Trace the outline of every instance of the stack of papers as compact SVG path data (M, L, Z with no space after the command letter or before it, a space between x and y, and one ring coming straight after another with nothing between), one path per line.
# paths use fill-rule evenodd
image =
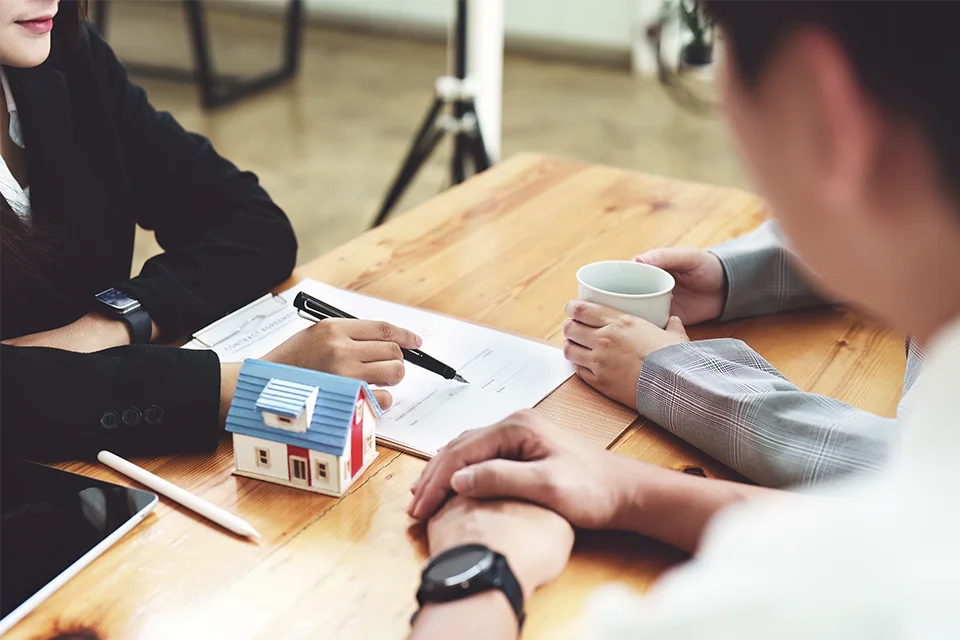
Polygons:
M470 384L453 382L408 363L403 381L390 389L395 402L377 425L378 438L384 445L431 458L443 446L466 430L491 425L521 409L532 407L574 374L574 368L557 348L438 314L366 296L307 279L280 295L268 295L197 333L184 348L213 349L224 362L238 362L248 358L260 358L291 336L314 324L298 315L292 303L298 292L303 291L358 318L384 320L417 333L423 338L423 351L456 369Z

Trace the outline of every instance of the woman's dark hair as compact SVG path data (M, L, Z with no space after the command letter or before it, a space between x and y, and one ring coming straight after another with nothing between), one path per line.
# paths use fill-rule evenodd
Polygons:
M0 271L4 285L16 279L32 280L37 278L47 264L54 259L53 238L43 230L24 223L20 217L3 197L0 197ZM54 48L68 52L80 42L82 24L86 16L87 0L61 0L57 15L54 20L54 28L52 34Z
M894 118L900 118L917 126L933 149L943 185L956 202L960 203L960 116L960 40L955 32L960 21L960 2L850 1L836 2L805 0L784 0L761 2L738 0L702 0L702 5L723 30L733 55L733 63L747 87L756 85L787 36L796 29L806 26L821 28L832 34L846 53L860 83L881 109Z
M60 0L59 7L55 20L52 38L58 43L71 47L76 46L79 41L83 22L87 19L88 0Z

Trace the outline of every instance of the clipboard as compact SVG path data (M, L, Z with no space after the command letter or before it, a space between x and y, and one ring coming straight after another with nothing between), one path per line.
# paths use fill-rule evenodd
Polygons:
M292 308L289 300L281 294L269 293L217 321L192 335L192 339L196 342L199 348L214 349L232 338L245 332L254 332L270 318L284 311Z

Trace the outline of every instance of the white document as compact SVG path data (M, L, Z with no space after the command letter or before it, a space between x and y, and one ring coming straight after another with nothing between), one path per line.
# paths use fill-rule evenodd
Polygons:
M311 321L299 317L292 303L298 292L303 291L358 318L383 320L415 332L424 339L422 350L456 369L470 384L453 382L406 362L404 381L389 389L395 402L377 425L378 438L385 444L431 458L440 448L466 430L490 425L521 409L532 407L574 374L574 368L557 348L445 316L347 291L308 279L278 296L268 295L199 332L185 348L211 348L226 362L238 362L248 358L259 358L296 333L312 325Z

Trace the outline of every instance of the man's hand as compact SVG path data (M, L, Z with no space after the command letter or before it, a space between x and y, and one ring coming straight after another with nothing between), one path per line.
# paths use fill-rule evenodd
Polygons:
M701 249L686 247L675 247L652 250L634 258L636 261L658 267L667 271L675 278L676 284L673 293L671 314L677 316L686 326L716 319L722 314L726 299L725 274L720 260L713 254Z
M293 336L265 356L264 360L317 370L366 381L371 384L389 387L400 382L404 376L405 370L401 348L416 349L422 345L421 338L409 331L384 322L364 320L340 319L326 319ZM389 392L378 390L374 392L381 407L387 408L393 403Z
M664 330L644 320L609 307L582 301L570 301L565 310L571 318L564 326L564 356L577 367L577 373L585 382L605 395L630 407L636 407L637 384L645 358L658 349L689 340L680 319L673 315Z
M429 521L427 530L431 556L456 546L474 543L481 544L504 555L522 588L526 599L538 588L553 580L561 573L569 558L574 539L573 531L569 523L554 512L532 504L512 501L474 500L456 496Z
M126 325L120 320L96 313L90 313L69 324L55 329L5 340L4 344L23 347L45 347L77 352L87 353L123 345L130 344L130 335Z
M412 489L414 496L409 512L415 518L424 519L433 516L453 490L462 496L476 498L502 497L530 501L553 510L577 527L599 529L610 527L628 491L618 475L626 460L563 430L535 411L527 410L518 413L491 427L465 432L440 451L428 464Z
M533 411L527 409L491 427L466 432L446 446L428 464L411 490L415 496L409 511L416 518L427 519L437 511L452 492L471 498L510 498L532 502L556 512L576 527L632 531L692 552L696 549L705 527L717 511L735 502L756 496L778 494L775 490L719 480L701 478L626 458L584 441Z

